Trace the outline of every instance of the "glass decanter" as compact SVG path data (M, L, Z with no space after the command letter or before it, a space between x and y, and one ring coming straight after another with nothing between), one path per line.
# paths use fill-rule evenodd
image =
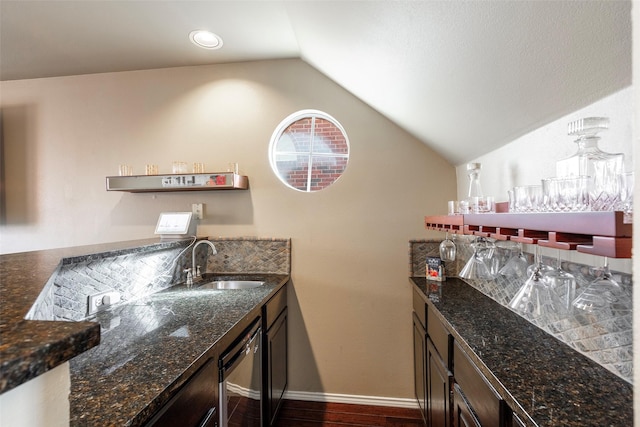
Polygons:
M462 213L484 213L492 211L493 207L491 202L492 198L484 197L480 181L481 163L467 163L467 172L469 179L469 187L466 200L461 201L460 209Z
M556 165L556 172L558 177L589 177L589 199L590 209L594 211L604 211L613 210L619 203L620 194L619 175L624 172L624 153L608 153L599 149L598 144L600 139L598 133L609 128L609 119L605 117L590 117L570 122L568 126L568 134L578 136L576 143L579 149L572 157L558 161Z

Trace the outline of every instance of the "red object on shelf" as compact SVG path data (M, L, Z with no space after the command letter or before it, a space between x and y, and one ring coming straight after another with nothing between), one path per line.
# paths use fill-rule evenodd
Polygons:
M427 229L481 236L530 244L538 244L542 246L617 258L630 258L632 246L632 224L624 223L624 212L609 212L533 213L508 213L425 216L425 225Z

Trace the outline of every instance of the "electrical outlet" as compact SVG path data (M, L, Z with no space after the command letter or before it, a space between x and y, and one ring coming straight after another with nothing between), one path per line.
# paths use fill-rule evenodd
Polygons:
M120 292L114 291L107 291L88 296L88 307L87 311L88 315L90 315L105 309L121 300Z
M192 209L193 217L198 220L202 220L203 218L203 204L201 203L195 203L193 204L192 205Z

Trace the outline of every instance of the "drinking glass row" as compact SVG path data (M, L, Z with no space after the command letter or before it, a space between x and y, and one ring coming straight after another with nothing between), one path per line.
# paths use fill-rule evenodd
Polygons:
M518 186L508 190L509 202L509 211L522 213L535 212L569 212L592 211L605 211L620 210L631 215L633 203L633 172L628 172L611 179L606 191L593 192L593 181L587 176L560 178L549 178L541 180L541 185Z
M608 267L608 259L604 257L604 265L594 271L595 279L578 290L575 277L563 269L559 249L555 265L542 264L538 246L535 246L535 255L533 264L529 263L522 250L522 245L509 242L496 242L511 255L503 263L496 254L497 244L489 239L478 237L471 246L474 252L459 274L462 278L474 280L493 280L499 275L525 281L509 304L510 308L532 318L544 316L568 314L572 310L592 312L608 309L619 311L631 311L631 296L626 289L615 280Z

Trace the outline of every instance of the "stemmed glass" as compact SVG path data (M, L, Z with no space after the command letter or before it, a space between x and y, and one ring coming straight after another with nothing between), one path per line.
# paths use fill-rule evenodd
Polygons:
M449 238L449 231L446 232L445 240L442 241L439 247L440 258L444 261L455 261L456 257L456 246L454 242Z
M528 265L528 261L523 251L521 243L517 243L517 253L513 255L509 258L505 264L498 272L498 274L509 277L515 277L523 280L527 277L526 273Z
M604 256L604 263L600 270L600 276L589 284L573 301L573 307L589 312L592 312L605 309L608 307L616 311L631 311L632 308L631 295L623 289L621 285L613 278L608 266L608 258Z
M550 315L558 315L564 314L566 310L556 293L550 287L543 277L541 260L537 244L535 247L535 261L533 271L525 283L510 302L509 307L522 314L527 318L536 319Z
M575 297L576 287L576 281L573 275L563 270L561 264L562 262L560 248L557 251L556 267L554 269L550 269L543 273L543 280L545 280L550 288L560 297L564 307L569 310Z
M459 274L460 278L471 279L483 279L488 280L493 279L494 276L485 261L491 261L495 247L494 243L483 237L478 237L475 242L471 245L474 252Z

